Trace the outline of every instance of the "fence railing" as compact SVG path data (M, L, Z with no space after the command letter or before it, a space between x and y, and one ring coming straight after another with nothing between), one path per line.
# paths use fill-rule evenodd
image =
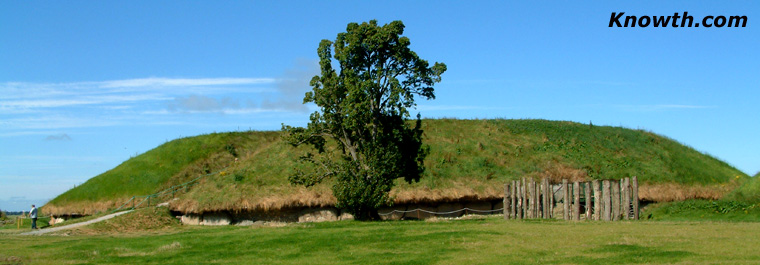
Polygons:
M569 220L595 220L614 221L624 219L639 220L638 180L634 177L617 180L596 180L589 182L574 182L570 184L565 178L560 185L551 185L549 179L542 179L540 183L530 179L525 178L505 184L504 208L504 219L537 219L542 218L547 219L554 218L555 206L562 205L562 219Z
M445 211L441 212L431 211L419 208L410 210L395 210L385 213L379 213L380 216L389 216L395 214L402 214L413 213L411 214L417 213L417 219L422 219L420 217L420 213L424 213L436 216L441 215L450 215L460 213L466 215L470 213L479 214L491 214L503 212L505 208L501 208L492 210L483 210L468 208L467 207L457 210L449 211Z

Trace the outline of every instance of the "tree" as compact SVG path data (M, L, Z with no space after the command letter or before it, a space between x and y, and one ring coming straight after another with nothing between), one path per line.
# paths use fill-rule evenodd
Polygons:
M301 162L313 165L313 170L297 170L288 180L295 185L312 186L328 178L335 178L335 183L332 189L337 201L337 206L354 215L357 220L378 219L377 209L392 202L389 193L394 184L394 179L403 178L408 182L418 181L425 169L423 162L429 150L423 146L420 114L418 114L412 128L408 109L415 107L415 96L427 99L435 99L433 85L441 81L441 74L446 71L446 64L436 62L432 67L409 48L410 40L403 36L404 24L400 21L394 21L381 27L374 20L360 24L349 23L345 32L337 34L336 41L322 40L318 47L321 75L313 77L310 84L314 90L305 94L304 103L315 103L320 110L310 115L310 122L306 128L282 125L286 132L285 140L293 146L306 145L313 147L321 156L308 153L301 157ZM326 148L327 140L333 140L338 147L331 152ZM337 61L339 70L333 69L333 60Z

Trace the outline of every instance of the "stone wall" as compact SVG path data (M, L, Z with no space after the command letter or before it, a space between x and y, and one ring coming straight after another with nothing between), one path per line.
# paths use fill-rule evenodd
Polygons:
M319 208L292 208L266 212L262 211L236 212L210 212L199 214L191 214L175 213L183 224L194 225L249 225L258 222L317 222L347 220L353 220L353 216L334 207L323 207ZM417 204L406 204L380 209L380 214L389 213L394 210L403 211L407 211L417 209L421 209L433 212L458 212L443 214L432 214L424 212L397 213L384 215L382 219L389 220L414 219L425 219L435 217L459 217L466 214L480 214L476 212L457 211L466 208L484 211L496 210L503 207L501 199L491 201L472 201ZM492 214L500 214L500 211L491 213Z

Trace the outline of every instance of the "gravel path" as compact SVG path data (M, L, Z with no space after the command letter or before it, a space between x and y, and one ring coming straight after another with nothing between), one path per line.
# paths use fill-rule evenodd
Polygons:
M132 210L128 210L130 211L125 211L111 214L87 221L58 227L43 229L22 233L21 235L41 235L47 233L59 231L74 228L83 226L103 221L127 213L132 212Z

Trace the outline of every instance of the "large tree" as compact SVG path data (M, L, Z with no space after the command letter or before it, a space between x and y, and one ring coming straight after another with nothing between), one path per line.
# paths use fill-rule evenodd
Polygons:
M327 178L336 178L332 189L339 208L345 209L359 220L378 219L377 208L391 204L389 193L396 178L404 178L407 182L418 181L424 170L423 162L429 150L422 145L421 115L416 115L416 122L410 120L409 108L415 108L415 96L427 99L435 99L433 85L441 80L441 74L446 71L446 64L436 62L432 67L409 48L410 42L407 37L403 37L404 25L400 20L381 26L374 20L360 24L349 23L345 32L338 34L335 41L322 40L318 46L321 74L311 80L312 91L305 94L304 103L314 103L320 108L310 116L310 122L306 128L300 127L283 126L286 141L295 146L307 144L323 155L315 156L310 152L301 157L302 162L312 164L311 170L297 170L289 179L292 184L310 186L317 184ZM333 149L326 148L327 139L332 139L338 146ZM334 62L340 68L336 71L333 67ZM334 150L334 154L323 154L330 150Z

